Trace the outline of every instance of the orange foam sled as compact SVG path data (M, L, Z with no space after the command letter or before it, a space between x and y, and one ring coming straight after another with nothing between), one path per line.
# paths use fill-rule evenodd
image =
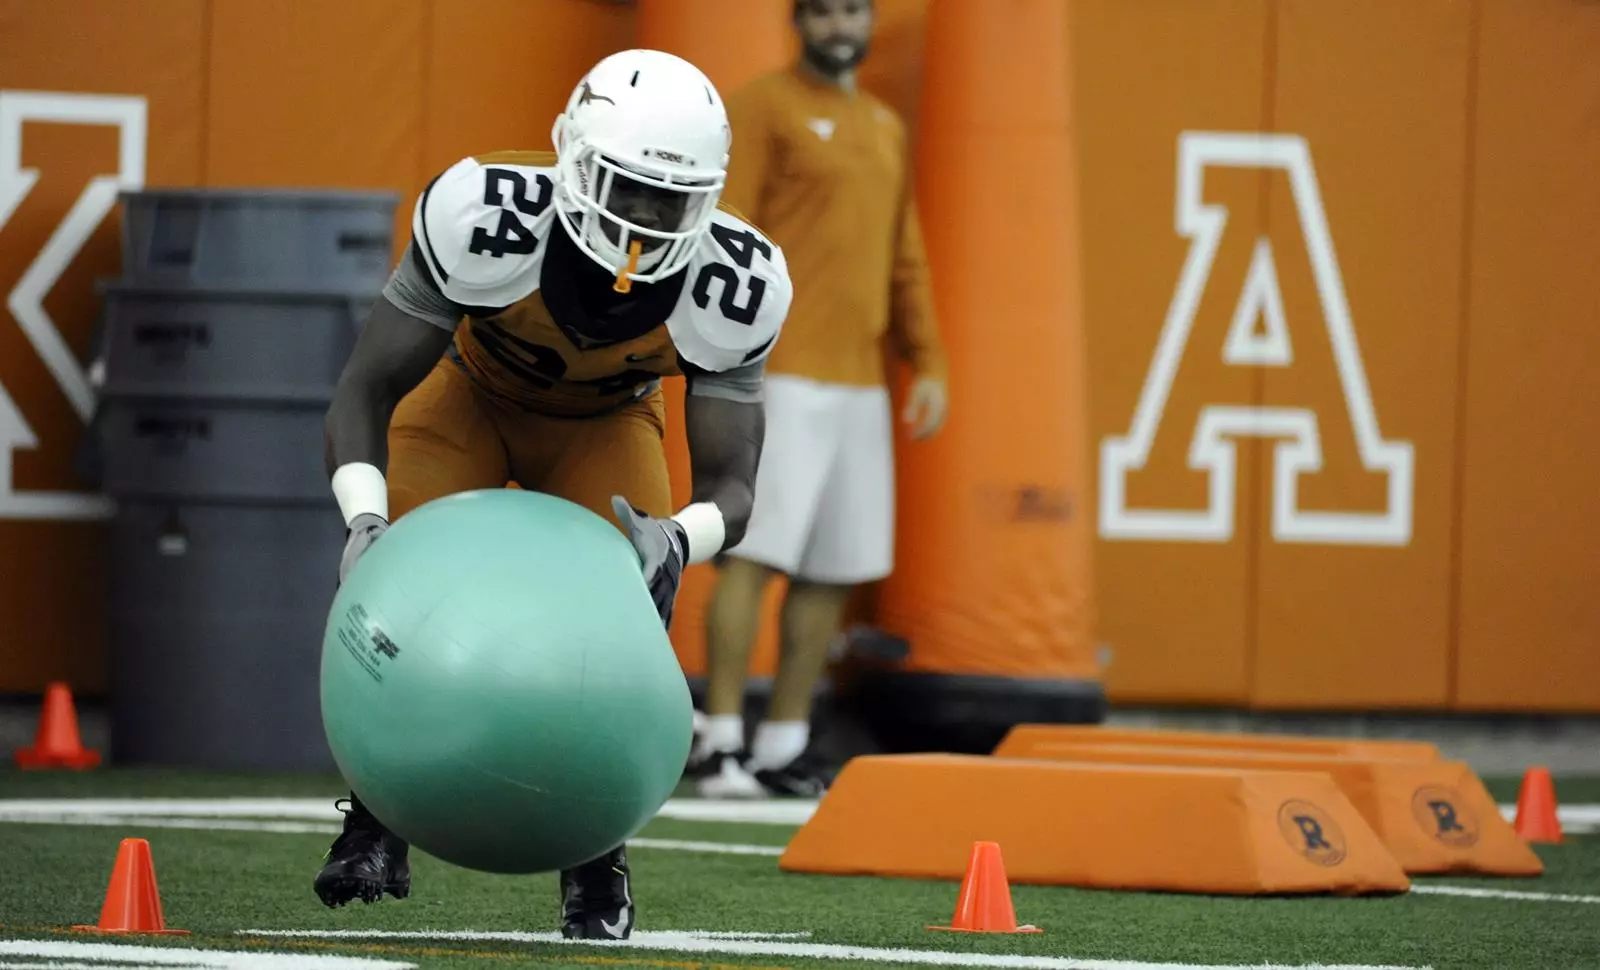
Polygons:
M1235 748L1245 750L1276 751L1394 759L1437 760L1442 757L1436 746L1429 742L1405 740L1330 738L1284 735L1121 728L1087 725L1021 724L1013 727L992 753L997 756L1022 757L1031 745L1044 741L1090 741L1121 744L1148 744L1167 747Z
M1040 741L1028 747L1028 758L1058 761L1325 772L1339 787L1404 869L1410 874L1467 873L1507 876L1534 876L1543 873L1542 862L1499 813L1498 805L1469 766L1459 761L1392 760L1317 754Z
M974 841L994 841L1003 847L1010 883L1243 895L1329 893L1345 895L1405 892L1411 884L1398 862L1326 773L1086 764L941 754L859 756L847 763L809 821L794 836L779 859L780 868L792 872L950 879L961 879Z

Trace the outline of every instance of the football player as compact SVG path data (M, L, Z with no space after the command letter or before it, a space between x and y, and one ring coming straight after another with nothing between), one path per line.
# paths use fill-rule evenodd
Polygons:
M635 547L662 622L669 625L682 570L738 542L746 527L764 432L763 363L777 339L793 294L783 254L768 238L719 202L732 138L721 96L704 74L683 59L658 51L629 50L606 57L579 84L552 128L553 153L509 151L464 158L435 177L416 202L410 244L374 309L339 381L326 423L326 462L349 536L340 566L340 581L394 519L433 499L468 490L517 485L554 494L616 519ZM409 895L408 846L351 794L343 826L314 885L328 906ZM568 938L628 938L636 920L624 845L561 874L561 929ZM693 500L673 513L664 448L662 378L679 375L687 380L684 419L692 466Z

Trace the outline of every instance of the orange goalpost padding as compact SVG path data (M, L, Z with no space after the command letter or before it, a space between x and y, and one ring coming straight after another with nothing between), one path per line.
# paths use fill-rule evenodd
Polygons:
M915 185L940 328L950 361L950 416L941 434L925 442L900 442L899 537L895 574L886 580L878 604L883 625L910 640L910 669L936 673L1094 681L1098 674L1092 648L1091 501L1075 160L1072 146L1066 5L1057 0L1011 0L1000 17L983 2L932 4L928 9Z
M1104 715L1104 694L1093 639L1092 527L1082 276L1066 4L1056 0L1008 0L1000 16L986 2L934 3L927 7L914 186L940 333L949 359L947 423L937 437L914 442L897 428L897 540L894 573L883 582L877 600L876 625L910 645L903 664L863 671L849 686L855 702L890 750L988 751L1018 718L1060 722L1099 721Z

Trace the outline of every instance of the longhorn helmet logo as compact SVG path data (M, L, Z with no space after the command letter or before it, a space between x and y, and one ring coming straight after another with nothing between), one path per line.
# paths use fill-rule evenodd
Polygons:
M608 97L596 94L592 90L590 83L586 79L582 85L579 93L578 106L582 106L591 102L603 102L615 105L615 101Z

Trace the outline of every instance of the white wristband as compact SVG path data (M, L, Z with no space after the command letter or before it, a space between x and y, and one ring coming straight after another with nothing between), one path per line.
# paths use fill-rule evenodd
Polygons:
M708 561L721 551L726 537L725 520L719 508L713 502L700 502L688 505L672 517L684 530L688 540L689 554L688 564L696 564Z
M347 526L359 515L369 513L388 519L387 485L383 473L374 465L367 463L347 463L337 468L331 478L331 486Z

